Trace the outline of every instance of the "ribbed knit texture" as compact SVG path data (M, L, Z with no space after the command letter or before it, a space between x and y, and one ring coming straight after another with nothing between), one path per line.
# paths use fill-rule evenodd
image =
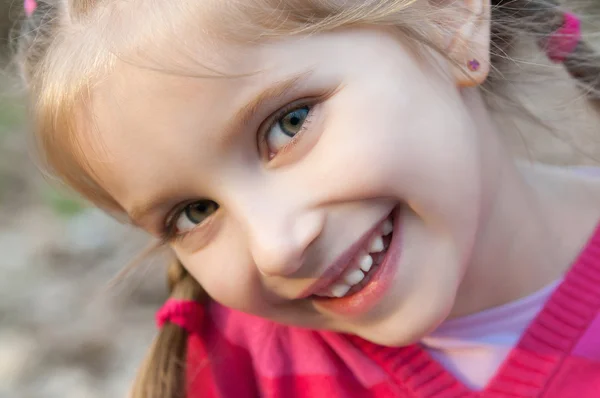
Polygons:
M477 392L471 391L440 365L418 344L402 348L382 347L357 337L288 327L227 309L215 303L203 320L202 328L190 337L186 376L188 380L188 398L225 397L339 398L347 397L456 398L526 398L533 397L556 398L600 398L600 348L592 352L574 353L576 347L592 347L592 339L600 333L600 226L554 293L484 390Z

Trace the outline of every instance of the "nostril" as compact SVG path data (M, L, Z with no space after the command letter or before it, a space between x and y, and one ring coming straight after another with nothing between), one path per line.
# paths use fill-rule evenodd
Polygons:
M283 233L275 234L264 234L260 236L255 236L251 246L251 250L254 261L261 274L268 276L288 276L294 273L301 267L304 249L296 242L292 235L288 232L287 234Z
M322 232L325 224L325 217L324 212L319 211L315 211L309 213L298 219L294 225L293 234L298 246L303 248L303 252L313 243Z
M263 276L272 277L278 276L282 277L291 275L298 271L302 266L303 262L302 258L285 261L281 261L278 263L274 262L270 264L261 263L263 264L257 263L257 267L259 271Z
M321 233L324 225L324 218L322 214L310 212L295 218L292 223L274 223L272 219L255 229L251 247L252 254L257 267L261 274L268 276L289 276L295 273L303 266L306 253L308 249Z

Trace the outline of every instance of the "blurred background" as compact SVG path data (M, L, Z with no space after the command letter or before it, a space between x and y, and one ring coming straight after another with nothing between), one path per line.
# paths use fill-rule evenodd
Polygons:
M42 177L34 163L27 126L25 103L10 63L9 33L21 11L22 2L0 0L0 46L2 66L0 70L0 398L93 398L124 397L135 372L155 332L154 313L165 297L165 277L164 264L156 260L143 264L133 276L114 286L108 286L111 279L146 246L146 238L82 203Z
M124 397L138 365L155 332L154 312L165 299L165 266L161 259L151 259L140 266L131 277L115 285L109 284L113 277L148 244L145 236L114 221L43 178L31 156L24 98L10 64L9 33L21 11L22 1L0 0L0 96L0 398L75 398ZM594 139L596 146L584 156L579 150L590 137L575 135L566 137L546 135L542 137L518 135L509 139L521 155L556 164L597 164L594 155L600 153L600 134ZM599 19L589 17L600 8L593 5L592 9L585 9L588 24Z

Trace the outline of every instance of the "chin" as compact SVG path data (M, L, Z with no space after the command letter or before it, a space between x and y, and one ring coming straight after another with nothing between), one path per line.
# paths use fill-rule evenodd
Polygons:
M428 306L418 305L403 309L395 313L370 325L359 328L356 328L355 334L366 340L379 345L391 347L401 347L413 344L418 342L423 338L434 331L443 322L447 319L452 309L452 305L431 305L434 303L430 301ZM438 303L449 302L453 303L453 300L440 300Z

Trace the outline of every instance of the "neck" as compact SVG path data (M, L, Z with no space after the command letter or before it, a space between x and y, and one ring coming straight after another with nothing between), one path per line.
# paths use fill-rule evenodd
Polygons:
M561 278L575 258L600 217L598 207L590 197L590 188L600 195L600 189L560 171L533 165L518 166L499 140L502 132L497 131L479 94L475 90L464 93L469 108L475 110L477 127L481 133L482 165L483 206L481 210L479 228L470 263L458 293L451 317L464 316L513 301L526 296Z

